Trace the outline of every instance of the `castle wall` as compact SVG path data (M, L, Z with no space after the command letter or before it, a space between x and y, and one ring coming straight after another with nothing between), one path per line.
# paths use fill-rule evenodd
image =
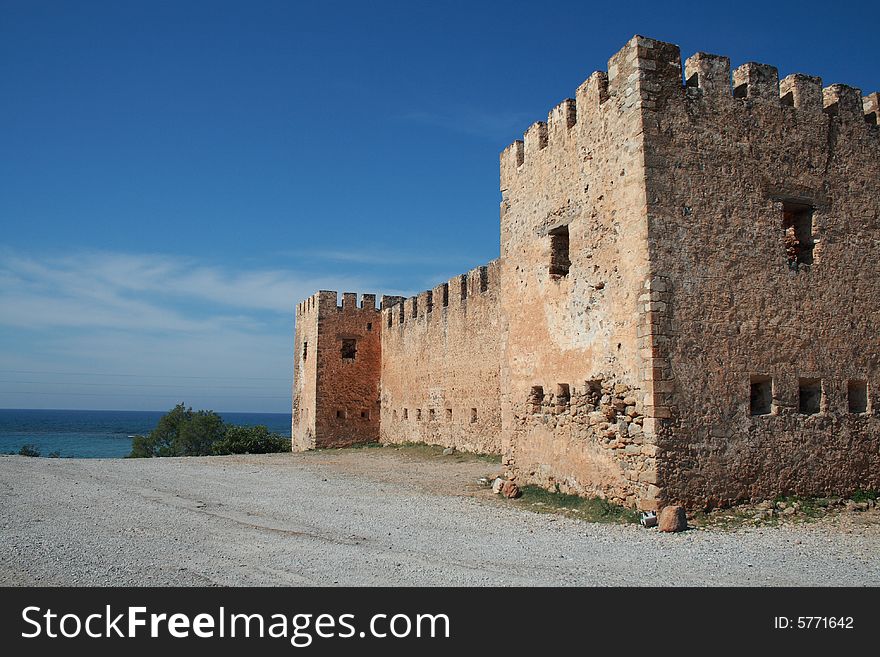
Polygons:
M421 442L481 453L499 453L501 424L499 371L501 347L501 324L499 302L499 263L495 261L384 310L382 314L381 419L381 441L385 443Z
M644 106L651 103L651 77L667 66L665 50L638 36L609 61L608 73L594 73L577 91L576 97L552 109L546 123L537 123L501 154L501 235L502 297L507 321L502 369L504 457L521 480L578 494L600 495L632 506L656 507L657 473L652 433L653 399L644 388L644 371L650 367L651 351L645 355L641 339L646 316L639 304L649 275L642 116ZM554 249L565 226L568 232L570 269L565 275L555 274Z
M821 80L798 74L779 82L775 67L748 63L731 73L727 58L698 53L685 66L686 88L675 69L660 84L656 107L647 109L645 125L650 257L656 284L645 304L652 309L653 348L658 358L654 375L665 419L656 420L663 498L698 506L781 494L848 494L857 489L880 489L880 351L877 346L880 327L876 288L880 275L880 136L876 125L877 95L862 99L859 91L839 84L822 89ZM821 380L818 414L801 413L801 380ZM867 383L868 412L849 412L849 382ZM752 407L751 388L768 378L768 410ZM786 212L807 222L799 232L785 226ZM815 242L812 264L807 263L810 240Z
M476 452L500 452L518 481L649 509L671 502L708 506L785 494L845 494L880 487L880 312L873 293L880 269L880 144L877 96L797 74L779 82L775 68L751 62L731 73L727 58L698 53L682 67L677 46L636 36L608 62L608 73L597 72L501 155L501 258L412 298L383 297L381 314L370 294L359 309L355 295L320 292L297 306L293 438L296 450L365 441L433 443ZM356 357L344 356L345 342L356 341Z
M314 309L307 318L301 331L297 321L296 335L298 356L295 360L296 374L303 373L303 378L297 380L296 391L302 394L302 401L295 401L293 443L294 449L301 450L319 447L336 447L379 440L379 380L381 364L381 316L375 305L375 295L363 294L360 306L355 293L343 293L342 305L337 305L337 292L321 291L309 299ZM314 356L310 340L306 362L302 363L303 342L314 336ZM314 403L311 396L312 384L314 388ZM314 364L309 363L309 358L314 358Z

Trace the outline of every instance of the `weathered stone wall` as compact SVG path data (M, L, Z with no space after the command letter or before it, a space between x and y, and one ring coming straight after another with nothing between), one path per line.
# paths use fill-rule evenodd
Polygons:
M581 494L597 494L631 505L656 506L656 466L650 430L653 401L645 398L642 377L647 362L639 340L645 314L638 311L649 272L642 139L642 104L650 102L645 77L663 66L651 41L637 37L609 61L608 73L595 73L578 89L575 100L565 101L551 111L546 124L538 123L501 155L501 247L503 303L508 321L502 379L504 398L504 453L522 480ZM632 414L609 403L566 407L553 402L559 385L567 385L572 402L589 397L595 384L618 387L624 397L632 397ZM566 275L555 275L551 266L553 237L564 225L568 228L570 269ZM549 399L541 412L529 397L538 385ZM632 436L628 426L639 418Z
M481 453L499 453L501 428L499 368L502 339L499 300L500 284L500 268L496 260L396 305L382 312L381 441L389 443L421 442Z
M300 451L315 447L315 431L317 380L318 307L318 295L316 294L297 304L295 320L292 424L291 433L293 450Z
M668 419L657 420L662 497L696 506L789 493L806 495L880 488L880 406L872 399L880 385L880 312L875 291L880 275L880 137L876 123L876 93L863 101L859 91L839 84L823 89L819 79L795 74L779 83L775 67L746 63L731 74L728 58L698 53L686 62L686 88L674 67L659 84L656 107L646 110L645 131L651 269L661 289L646 300L654 308L654 349L661 358L655 374L666 398L661 402ZM772 406L768 415L752 416L750 382L760 377L772 378ZM799 413L799 379L821 379L820 413L809 415ZM868 413L849 413L848 381L867 381L869 394ZM786 230L786 211L807 213L804 231ZM812 264L797 261L813 240Z
M301 331L298 320L296 335L298 356L295 360L296 373L303 371L305 376L296 383L296 390L302 394L302 401L294 401L293 449L302 450L318 447L339 446L379 440L379 380L381 364L381 316L375 305L375 295L363 294L361 306L357 305L357 293L344 293L341 307L337 305L337 292L321 291L308 300L315 309ZM310 326L314 326L314 356L310 339L305 367L314 367L314 382L310 377L311 372L302 366L303 343L312 333ZM315 392L312 406L310 388L313 384ZM310 357L315 359L314 365L309 364Z

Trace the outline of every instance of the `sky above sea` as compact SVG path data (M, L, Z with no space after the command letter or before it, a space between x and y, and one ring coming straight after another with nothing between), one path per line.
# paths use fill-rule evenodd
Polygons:
M880 88L876 51L880 4L830 5L825 2L356 2L92 1L0 0L0 408L166 409L181 401L196 407L282 413L290 409L294 305L318 289L410 295L499 256L498 154L598 69L635 33L680 44L684 58L699 50L728 55L734 66L754 60L779 66L780 77L797 71L860 87L865 94Z

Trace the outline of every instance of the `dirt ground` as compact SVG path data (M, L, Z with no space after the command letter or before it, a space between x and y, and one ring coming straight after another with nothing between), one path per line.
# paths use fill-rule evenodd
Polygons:
M880 512L842 514L814 523L787 522L777 526L702 527L679 534L664 534L632 524L590 523L557 514L532 512L527 500L506 500L492 494L477 479L501 471L497 461L463 454L444 456L434 449L385 447L274 455L154 459L51 459L10 456L0 458L0 584L9 585L553 585L880 585Z

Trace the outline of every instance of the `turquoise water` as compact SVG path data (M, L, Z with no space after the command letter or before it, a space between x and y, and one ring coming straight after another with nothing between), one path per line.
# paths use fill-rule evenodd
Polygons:
M25 444L35 445L43 457L57 450L62 457L97 458L114 458L127 456L131 449L131 436L147 433L153 429L165 411L118 411L30 410L0 409L0 454L18 451ZM219 413L226 423L252 426L265 425L272 431L286 436L290 436L291 414L239 413Z

